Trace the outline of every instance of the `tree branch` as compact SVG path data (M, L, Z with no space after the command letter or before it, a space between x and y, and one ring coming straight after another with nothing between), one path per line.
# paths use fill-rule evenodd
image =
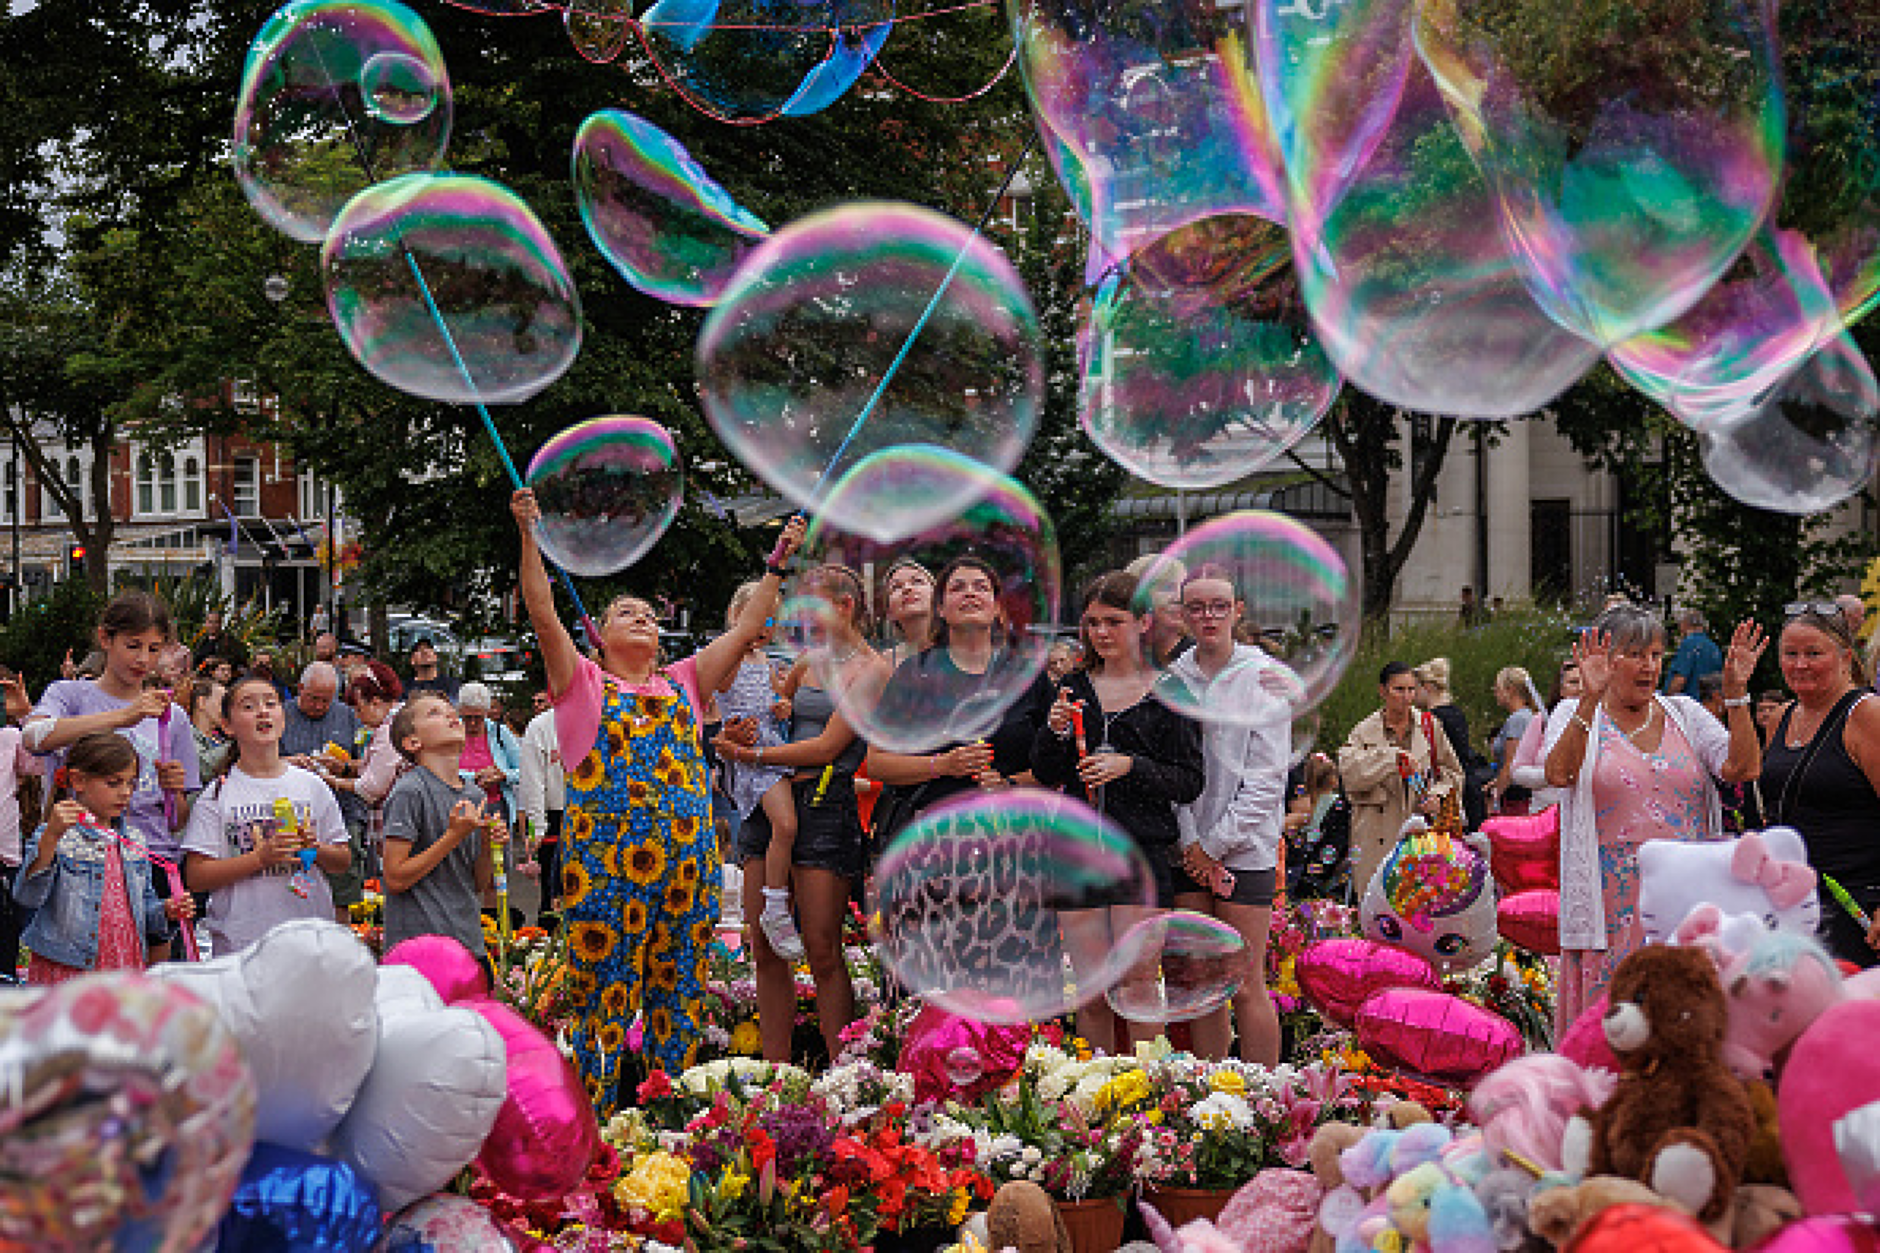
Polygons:
M54 467L28 423L22 424L11 405L0 398L0 411L13 438L38 477L41 488L53 496L82 543L89 543L89 530L82 515L82 505ZM24 499L17 503L23 515Z
M1348 501L1352 499L1352 492L1321 470L1304 462L1293 448L1288 447L1283 455L1297 468L1338 496ZM1337 440L1333 446L1337 448Z

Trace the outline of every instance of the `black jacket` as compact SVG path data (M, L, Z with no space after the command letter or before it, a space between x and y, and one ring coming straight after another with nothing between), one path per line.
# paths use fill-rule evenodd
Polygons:
M1069 794L1085 799L1145 848L1173 847L1180 839L1174 807L1194 801L1205 787L1201 726L1148 694L1140 702L1110 717L1107 730L1111 748L1134 759L1130 773L1100 789L1101 797L1090 797L1076 775L1078 759L1075 736L1057 736L1042 719L1030 753L1032 770L1042 784L1064 787ZM1105 715L1088 674L1075 670L1058 685L1070 692L1071 699L1082 702L1087 751L1096 751L1105 733Z

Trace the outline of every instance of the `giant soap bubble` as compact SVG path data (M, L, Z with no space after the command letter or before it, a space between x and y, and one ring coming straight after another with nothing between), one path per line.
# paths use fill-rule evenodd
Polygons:
M571 573L587 576L609 575L632 565L654 546L676 515L683 493L683 474L677 449L667 429L647 419L629 416L608 416L574 425L543 445L531 461L525 478L542 512L535 534L546 556Z
M1255 217L1207 218L1151 244L1101 285L1091 306L1084 334L1080 416L1085 432L1106 454L1138 477L1164 486L1190 489L1223 485L1263 469L1309 432L1338 395L1340 379L1318 345L1292 277L1290 249L1283 230ZM1207 237L1202 247L1187 247L1195 237Z
M1121 934L1119 948L1140 958L1105 992L1108 1004L1120 1016L1135 1022L1162 1023L1197 1020L1222 1007L1255 974L1245 940L1232 925L1208 915L1185 909L1155 914Z
M377 181L441 166L451 126L451 92L441 53L428 27L412 9L388 0L295 0L272 15L253 42L243 71L234 132L233 166L241 189L257 212L272 225L303 242L321 242L338 212L357 193Z
M754 251L723 293L698 338L697 368L706 416L736 457L793 502L817 510L834 479L874 451L901 444L926 444L962 450L999 471L1015 466L1037 425L1043 387L1039 326L1017 271L997 247L951 218L913 205L857 202L792 222ZM945 290L928 314L929 301L945 282Z
M1357 0L1310 11L1280 0L1256 0L1261 87L1286 161L1288 218L1301 289L1324 351L1348 380L1376 398L1417 411L1471 417L1509 417L1531 413L1571 385L1597 358L1598 347L1558 327L1536 304L1499 231L1494 200L1456 131L1433 82L1414 56L1408 28L1410 7L1395 0Z
M520 198L497 183L473 176L413 174L376 185L352 199L335 221L321 254L330 315L349 351L374 377L409 394L452 403L512 403L529 398L554 382L572 364L581 341L580 304L560 254L541 222Z
M1745 504L1785 513L1808 514L1830 509L1856 494L1875 473L1876 422L1880 420L1880 390L1871 367L1849 335L1843 334L1828 342L1747 415L1700 432L1705 469L1725 492Z
M605 110L591 115L576 134L572 163L577 203L594 244L630 284L645 293L673 303L703 306L712 304L739 265L769 233L768 227L734 201L671 136L637 115L621 110Z
M1017 1024L1053 1018L1109 991L1157 937L1145 932L1118 944L1105 912L1147 917L1155 897L1154 880L1143 854L1126 834L1078 801L1051 793L1020 791L996 796L970 795L924 814L894 840L877 864L869 904L878 952L897 979L913 993L964 1017L990 1023Z
M1269 750L1281 762L1291 756L1291 725L1319 704L1336 685L1356 649L1361 625L1356 584L1336 550L1308 526L1281 513L1256 510L1223 515L1195 528L1169 546L1142 574L1135 607L1140 614L1165 610L1170 601L1178 605L1199 645L1171 663L1154 692L1171 707L1207 722L1257 728L1273 740ZM1262 647L1242 645L1227 651L1237 625L1258 634Z
M839 98L856 80L891 32L894 14L893 0L659 0L640 17L642 41L661 74L693 106L721 121L749 123L814 112Z

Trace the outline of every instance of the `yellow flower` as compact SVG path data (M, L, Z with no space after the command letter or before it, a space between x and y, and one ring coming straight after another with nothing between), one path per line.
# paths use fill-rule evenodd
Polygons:
M592 836L595 826L594 817L586 811L570 809L566 815L562 831L563 839L570 843L584 842Z
M1081 1062L1088 1062L1095 1056L1091 1045L1081 1037L1073 1038L1072 1043L1077 1060Z
M963 1187L955 1191L953 1201L946 1220L948 1226L956 1227L965 1221L969 1205L969 1194Z
M606 1022L595 1034L594 1039L595 1045L599 1052L608 1057L619 1053L625 1042L625 1029L619 1022Z
M606 959L613 951L619 939L612 927L600 922L577 922L570 927L569 936L570 949L579 957L588 962L599 962Z
M671 1154L661 1151L650 1154L636 1162L632 1170L617 1181L614 1190L615 1199L624 1207L641 1209L653 1215L656 1221L673 1221L682 1218L689 1196L690 1171L685 1162Z
M619 1018L626 1015L630 1007L630 997L626 985L618 983L608 985L603 991L601 997L601 1010L610 1018Z
M1124 1109L1150 1097L1152 1089L1149 1079L1141 1070L1130 1070L1117 1075L1107 1082L1097 1095L1096 1104L1098 1109Z
M668 884L664 897L665 909L669 914L681 916L691 911L695 901L695 890L690 885L675 881Z
M654 1009L646 1015L646 1024L656 1041L670 1039L674 1033L674 1025L670 1011L662 1006Z
M719 1199L726 1201L735 1200L743 1195L750 1183L750 1177L742 1172L728 1170L721 1178L717 1189Z
M587 868L577 861L564 862L562 874L563 886L563 910L571 909L583 902L590 895L591 881Z
M637 935L645 931L649 918L648 906L644 900L634 899L627 902L622 912L622 931L628 935Z
M733 1030L731 1038L731 1048L734 1053L746 1056L756 1056L762 1052L762 1042L760 1029L755 1022L747 1020L738 1024Z
M1247 1087L1244 1077L1236 1071L1228 1070L1215 1071L1210 1077L1209 1083L1212 1090L1242 1097L1246 1095Z
M594 788L604 779L606 771L605 760L597 749L587 755L567 778L567 782L570 787L582 790Z
M698 861L692 858L688 858L679 862L675 872L677 882L689 886L696 885L700 877L700 867Z
M667 859L664 851L657 843L647 842L632 846L624 860L624 870L628 878L639 885L650 885L662 878L666 869Z

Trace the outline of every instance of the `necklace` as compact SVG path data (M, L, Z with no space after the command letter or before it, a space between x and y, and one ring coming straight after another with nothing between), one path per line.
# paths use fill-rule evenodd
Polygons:
M1623 735L1638 748L1638 737L1649 730L1654 723L1658 707L1655 701L1648 708L1646 718L1640 726L1630 731L1625 731L1613 717L1610 708L1607 712L1608 719L1616 729L1620 730Z

